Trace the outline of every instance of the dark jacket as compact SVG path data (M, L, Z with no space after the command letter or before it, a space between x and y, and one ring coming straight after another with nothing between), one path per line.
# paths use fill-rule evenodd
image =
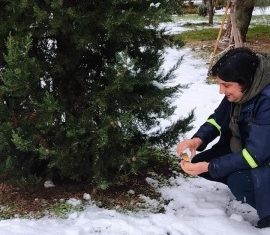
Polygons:
M270 84L262 90L262 92L243 104L242 105L241 111L238 122L242 145L243 150L245 149L254 162L252 166L243 155L243 151L239 151L234 153L227 154L215 159L211 160L209 166L209 173L214 178L218 178L226 176L236 171L240 170L256 168L261 166L265 166L270 160ZM202 125L194 136L194 137L198 137L203 140L203 145L198 150L202 150L215 138L220 135L220 139L214 147L223 146L230 148L230 143L231 133L229 127L230 117L235 104L228 101L225 97L215 111L209 118L213 120L220 126L220 130L214 125L208 122Z

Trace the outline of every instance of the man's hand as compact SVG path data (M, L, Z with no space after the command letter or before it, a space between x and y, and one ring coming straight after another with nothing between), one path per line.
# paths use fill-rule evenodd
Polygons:
M176 150L178 155L180 156L182 152L186 150L187 149L189 149L191 153L191 157L193 157L196 153L196 149L202 144L202 140L199 138L192 138L194 139L190 139L184 140L177 144L177 150Z
M209 163L208 162L204 162L192 163L185 161L182 160L180 163L180 165L184 172L191 175L195 176L203 173L208 172L208 167Z

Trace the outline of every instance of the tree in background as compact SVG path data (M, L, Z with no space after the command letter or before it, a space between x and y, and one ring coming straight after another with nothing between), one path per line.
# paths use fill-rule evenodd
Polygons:
M202 3L203 4L198 7L198 9L199 11L201 7L201 11L205 11L204 15L205 17L208 13L208 23L211 25L213 25L214 9L216 2L215 0L203 0ZM204 14L200 14L198 15L202 15Z
M252 16L252 15L254 8L255 5L260 7L263 8L270 5L270 0L235 0L235 14L237 27L239 28L243 42L247 41L246 40L246 37L250 23Z
M246 37L248 30L249 25L251 20L252 14L254 8L255 0L236 0L235 3L235 15L237 28L239 29L243 43L244 42L246 41Z
M214 9L214 0L208 0L208 8L209 22L210 25L213 25Z
M164 130L158 128L160 120L168 118L175 110L170 104L170 99L180 87L164 86L173 76L173 69L167 73L161 70L165 48L170 45L170 40L159 27L159 23L165 20L168 15L166 7L178 1L156 1L100 0L78 1L56 0L22 0L18 1L6 0L0 2L0 48L3 53L0 57L1 68L0 75L0 151L1 155L0 170L2 179L32 180L36 181L48 178L56 180L68 180L95 182L101 186L123 174L136 174L149 167L169 160L169 147L175 143L179 134L188 130L192 115L183 120L179 120ZM148 134L153 128L157 129Z
M228 1L226 2L229 4L230 10L230 14L231 12L229 19L227 23L225 35L227 37L232 37L232 34L235 34L235 32L232 32L232 25L235 25L234 27L237 29L237 34L241 45L246 41L246 37L250 23L255 2L255 0L246 0L248 1L240 0ZM233 20L233 24L232 23Z

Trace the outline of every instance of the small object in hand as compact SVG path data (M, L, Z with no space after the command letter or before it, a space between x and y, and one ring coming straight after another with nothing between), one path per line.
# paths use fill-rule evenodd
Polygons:
M187 153L184 153L180 154L181 161L182 160L188 162L190 162L190 159Z

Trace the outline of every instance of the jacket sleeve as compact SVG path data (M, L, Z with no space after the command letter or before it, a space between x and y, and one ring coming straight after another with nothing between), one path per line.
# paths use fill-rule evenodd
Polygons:
M255 117L249 126L248 136L245 142L242 150L238 152L225 155L215 159L211 160L209 166L209 171L210 175L214 178L218 178L226 176L233 172L240 170L256 168L267 163L270 158L270 107L270 97L263 97L258 106Z
M222 128L224 125L226 117L227 116L223 114L228 114L231 104L225 97L223 99L217 108L218 109L215 109L214 113L209 116L207 120L198 130L193 136L192 138L198 137L203 141L202 145L196 150L200 151L204 150L209 143L213 141L216 137L220 136Z

